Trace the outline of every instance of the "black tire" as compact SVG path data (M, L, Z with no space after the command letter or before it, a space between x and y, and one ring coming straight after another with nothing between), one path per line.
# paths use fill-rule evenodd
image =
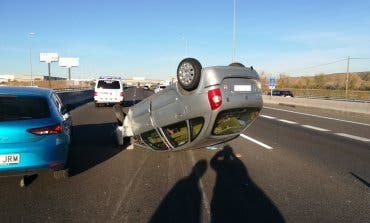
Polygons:
M70 141L69 146L71 146L73 142L73 126L70 126Z
M178 82L183 89L189 91L191 91L197 88L199 84L201 75L202 66L199 61L193 58L186 58L181 61L178 66L177 71L177 78Z
M232 62L234 63L229 64L229 66L240 67L245 67L242 63L236 62Z

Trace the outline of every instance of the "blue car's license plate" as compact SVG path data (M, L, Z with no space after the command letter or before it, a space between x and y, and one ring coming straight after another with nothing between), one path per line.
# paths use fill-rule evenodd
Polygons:
M17 164L20 162L20 155L18 154L2 154L4 155L0 155L0 165L4 165Z

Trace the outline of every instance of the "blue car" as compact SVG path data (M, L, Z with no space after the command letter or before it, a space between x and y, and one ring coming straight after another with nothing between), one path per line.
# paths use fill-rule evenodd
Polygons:
M63 178L68 176L68 172L66 166L69 147L71 140L71 130L72 122L71 117L67 110L56 93L49 89L33 87L0 87L0 176L22 175L27 176L39 173L45 170L53 170L53 174L55 178Z

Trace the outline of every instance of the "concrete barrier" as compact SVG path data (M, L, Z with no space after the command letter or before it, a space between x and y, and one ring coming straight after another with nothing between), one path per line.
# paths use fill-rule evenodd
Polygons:
M263 95L263 100L265 104L278 104L290 106L298 106L313 107L317 108L337 110L342 111L359 113L368 114L370 115L370 103L353 102L341 101L330 100L318 99L298 98L284 97L272 96Z
M62 101L62 102L64 105L68 105L69 110L71 110L75 108L88 102L93 101L94 91L95 90L81 90L79 91L67 91L57 92L58 95Z

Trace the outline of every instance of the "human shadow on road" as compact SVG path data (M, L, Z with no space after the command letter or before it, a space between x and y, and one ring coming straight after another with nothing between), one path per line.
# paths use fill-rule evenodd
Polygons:
M103 124L93 124L73 126L72 139L72 144L70 150L68 162L69 170L69 175L72 176L76 175L93 167L107 160L123 150L125 147L118 147L115 133L116 125L113 123L105 123Z
M235 156L233 149L229 146L225 146L222 150L216 153L210 162L211 167L216 171L216 182L213 191L213 195L211 203L211 223L226 222L279 222L285 222L283 217L275 205L253 181L249 176L247 170L242 161Z
M201 191L199 185L199 180L205 172L207 168L207 164L206 160L200 160L194 166L190 175L180 180L171 190L165 197L156 211L151 218L150 223L162 223L171 222L175 223L188 222L194 223L201 222Z

